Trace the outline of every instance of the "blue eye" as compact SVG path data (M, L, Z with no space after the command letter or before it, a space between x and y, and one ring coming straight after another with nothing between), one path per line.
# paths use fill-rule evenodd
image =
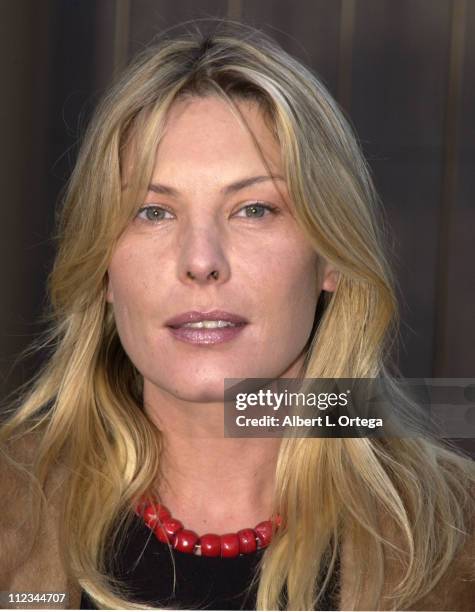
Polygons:
M267 204L263 204L258 202L256 202L247 205L242 208L237 212L245 211L245 218L261 218L266 216L266 211L272 213L276 213L277 209L274 207Z
M161 207L154 205L148 205L150 206L145 206L140 209L137 214L137 217L143 220L155 222L160 221L165 219L164 214L172 214L165 209Z

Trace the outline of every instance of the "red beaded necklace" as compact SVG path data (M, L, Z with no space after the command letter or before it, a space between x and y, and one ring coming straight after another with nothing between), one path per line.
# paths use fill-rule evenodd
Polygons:
M136 514L142 518L147 526L152 530L159 541L171 544L177 551L209 557L219 557L229 558L236 557L242 554L250 554L269 545L273 535L273 522L277 530L281 523L281 518L278 514L274 519L261 522L252 529L243 529L235 533L228 533L221 535L210 533L200 536L193 531L186 529L180 521L174 518L166 507L158 503L140 503L136 509Z

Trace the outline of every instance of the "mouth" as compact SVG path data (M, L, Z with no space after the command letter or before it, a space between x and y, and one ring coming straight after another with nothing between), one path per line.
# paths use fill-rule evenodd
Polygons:
M209 312L197 311L187 311L173 317L166 322L166 325L173 328L178 328L191 325L199 328L204 327L210 328L217 327L223 327L233 325L239 326L248 322L245 318L240 315L222 310L207 311Z
M210 312L189 311L181 314L167 321L166 325L174 337L179 340L187 343L207 345L221 343L229 341L237 337L248 324L248 321L241 316L233 313L215 310Z

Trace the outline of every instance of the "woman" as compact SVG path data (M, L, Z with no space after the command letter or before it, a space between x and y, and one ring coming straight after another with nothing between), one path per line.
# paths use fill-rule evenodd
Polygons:
M187 34L144 52L101 104L86 136L65 199L60 221L58 254L51 277L51 358L2 428L5 499L11 500L2 516L1 590L11 591L69 591L69 605L137 608L149 606L265 609L470 610L475 600L473 514L474 463L428 439L223 438L223 382L224 378L388 377L388 351L397 329L393 280L385 256L376 198L369 173L350 127L324 87L310 72L258 30L220 22L213 35ZM218 580L202 585L210 574Z

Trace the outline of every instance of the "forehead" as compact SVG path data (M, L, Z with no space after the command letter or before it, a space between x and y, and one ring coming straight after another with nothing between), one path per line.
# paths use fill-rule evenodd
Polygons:
M216 96L209 96L202 98L192 97L176 100L169 110L160 142L157 149L155 167L156 173L182 171L192 167L208 174L215 172L227 172L244 165L250 170L264 170L267 166L274 171L281 169L281 155L280 146L270 130L267 118L257 102L244 100L234 101L234 106Z

